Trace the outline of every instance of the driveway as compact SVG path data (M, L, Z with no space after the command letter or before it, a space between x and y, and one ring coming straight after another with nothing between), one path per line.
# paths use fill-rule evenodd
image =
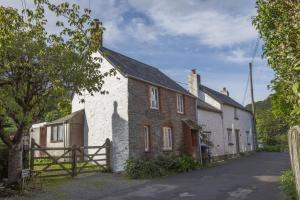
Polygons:
M287 153L257 153L257 154L235 160L231 160L222 165L214 167L177 175L151 180L129 180L121 176L116 175L104 174L81 178L77 178L61 186L44 193L36 194L27 198L34 199L93 199L116 200L152 199L163 200L171 200L180 199L192 200L197 199L210 200L214 200L218 199L223 200L272 200L283 199L279 187L279 176L282 170L289 168L289 157Z

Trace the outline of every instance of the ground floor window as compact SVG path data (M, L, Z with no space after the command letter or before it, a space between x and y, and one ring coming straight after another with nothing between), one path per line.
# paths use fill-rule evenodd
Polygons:
M173 145L172 136L172 129L169 127L163 127L163 150L172 150L172 143Z
M59 142L63 141L64 135L64 128L63 124L58 124L60 125L55 125L51 126L51 142Z
M149 127L148 126L144 126L144 138L145 152L149 152L150 150L150 142Z
M232 135L232 129L227 129L228 139L228 144L231 145L233 144Z

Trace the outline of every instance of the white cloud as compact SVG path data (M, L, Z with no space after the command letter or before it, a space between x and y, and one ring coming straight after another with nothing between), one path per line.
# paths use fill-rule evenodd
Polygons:
M254 12L254 6L247 9L243 8L243 1L232 1L228 1L227 8L219 8L220 1L207 1L191 0L187 1L179 0L174 1L160 0L147 1L135 0L129 0L130 5L136 9L145 13L153 22L152 24L148 25L148 28L152 27L156 31L156 36L163 35L188 36L196 38L202 43L214 47L230 46L236 44L243 43L255 38L257 34L253 27L251 25L251 16ZM239 4L242 10L236 11L231 9L237 8ZM237 4L234 6L233 2Z

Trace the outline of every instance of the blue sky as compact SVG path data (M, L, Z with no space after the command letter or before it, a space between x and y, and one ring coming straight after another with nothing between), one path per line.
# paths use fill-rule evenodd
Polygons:
M202 83L218 91L225 86L229 91L231 96L242 104L248 75L248 65L253 54L258 33L251 24L251 18L256 12L254 0L228 0L224 1L216 0L89 0L67 0L71 3L78 3L83 8L89 7L89 1L93 17L102 20L106 29L103 40L105 46L158 68L175 80L182 83L186 88L187 76L194 67L201 76ZM261 59L262 47L261 40L254 63L254 77L255 99L261 100L268 96L271 91L267 87L274 75L273 71L267 66L266 61ZM0 5L22 8L21 0L0 0ZM244 104L250 103L250 94L249 89ZM31 6L32 0L25 0L27 7ZM62 0L55 0L55 2L62 2Z

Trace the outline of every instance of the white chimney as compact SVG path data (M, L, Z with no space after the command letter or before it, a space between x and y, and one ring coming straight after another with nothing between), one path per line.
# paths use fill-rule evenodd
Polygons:
M228 96L229 96L229 91L225 88L227 87L223 87L223 88L220 92L225 95Z
M189 92L197 97L199 97L199 92L198 94L199 88L199 87L201 84L201 79L199 74L197 74L196 69L192 69L191 72L192 73L188 75L188 88Z

